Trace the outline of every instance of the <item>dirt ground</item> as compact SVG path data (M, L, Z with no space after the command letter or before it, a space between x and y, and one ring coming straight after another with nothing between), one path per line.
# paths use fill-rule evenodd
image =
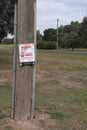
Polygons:
M50 119L50 116L43 111L45 110L42 111L35 111L35 119L31 119L28 121L17 121L10 118L5 118L2 120L0 121L3 123L0 123L1 124L3 124L4 121L4 126L9 126L13 129L10 130L49 130L51 126L52 127L56 125L56 121L52 119ZM7 72L4 72L0 78L0 83L1 85L10 84L8 83L12 82L11 75L10 73L6 71Z
M42 112L36 112L36 115L35 119L31 119L28 121L16 121L10 118L7 118L6 120L7 124L11 126L13 128L15 129L13 130L48 130L50 127L51 125L51 127L55 126L56 122L57 121L55 121L51 119L50 119L49 115L46 114Z
M51 117L43 111L36 111L35 114L35 119L31 119L28 121L18 121L14 120L9 117L10 118L5 118L2 120L0 120L0 125L9 126L13 129L10 130L49 130L49 128L54 126L56 125L56 121L55 121L49 118ZM2 85L11 84L12 82L12 77L11 79L12 73L13 72L1 70L0 73L1 77L0 75L0 85ZM36 77L41 79L41 75L40 77L38 76ZM3 128L0 127L1 128L0 130ZM10 109L9 112L10 114Z

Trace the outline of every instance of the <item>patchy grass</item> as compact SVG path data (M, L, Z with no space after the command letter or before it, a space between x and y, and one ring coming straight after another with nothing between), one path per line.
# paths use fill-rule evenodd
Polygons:
M11 80L12 82L11 76L12 78L12 60L13 54L12 50L0 50L0 119L3 119L5 117L10 116L11 106L11 92L12 88L11 87L12 83Z
M5 70L10 71L12 69L12 65L13 59L12 60L13 55L13 51L8 49L9 50L0 50L0 71L3 70L4 70L7 71Z
M35 109L38 111L47 113L50 115L50 119L53 119L56 123L52 126L50 123L49 127L45 127L46 123L46 121L42 122L42 123L44 130L86 130L87 128L87 56L63 54L56 53L38 52L37 55L37 65L36 86L36 94ZM12 50L0 50L0 122L2 119L2 123L3 122L2 118L9 116L11 111L11 94L12 74L12 60L13 54ZM0 129L3 130L14 130L8 125L7 127L6 125L2 127L1 122L0 123Z
M5 124L3 124L0 129L3 130L15 130L12 126Z
M13 49L13 44L9 45L8 44L6 45L0 44L0 49Z
M3 127L5 128L2 130L14 130L11 126L7 125Z
M3 119L5 117L10 116L11 100L11 87L7 85L8 86L0 86L0 119Z
M87 56L74 55L49 53L39 52L37 56L37 76L36 95L36 109L41 110L39 111L44 111L50 114L51 118L55 119L57 121L57 125L55 127L56 129L54 130L74 130L72 129L81 130L86 130L87 126L87 119L86 121L87 113ZM63 124L63 125L61 124L62 122Z
M87 52L87 48L74 48L73 52L74 51L78 51ZM61 50L68 51L72 51L72 48L68 48L62 49L64 48L58 48Z

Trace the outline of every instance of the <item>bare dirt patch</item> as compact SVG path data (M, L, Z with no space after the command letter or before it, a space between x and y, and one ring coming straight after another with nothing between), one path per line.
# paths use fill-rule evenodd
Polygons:
M16 130L47 130L47 129L51 127L49 126L53 126L57 123L53 120L49 118L51 117L47 114L42 112L36 112L36 118L34 119L32 119L28 121L16 121L9 118L10 119L7 119L8 124L11 126Z
M8 70L9 71L3 70L1 70L0 73L0 85L5 85L9 83L12 83L12 72Z
M4 83L8 80L5 78L1 78L0 80L0 84Z

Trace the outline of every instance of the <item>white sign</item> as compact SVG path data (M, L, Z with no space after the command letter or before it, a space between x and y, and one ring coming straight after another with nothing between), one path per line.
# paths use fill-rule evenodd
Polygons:
M34 45L33 43L29 44L19 44L19 57L20 63L33 62L35 62L35 58Z

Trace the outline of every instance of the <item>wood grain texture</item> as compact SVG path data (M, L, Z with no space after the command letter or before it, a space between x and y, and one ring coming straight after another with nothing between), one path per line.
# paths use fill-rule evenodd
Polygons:
M17 44L17 58L16 75L16 80L15 97L15 115L14 113L15 117L13 117L17 120L29 120L29 119L31 116L31 109L32 105L31 107L32 95L32 84L33 70L33 66L20 66L19 61L19 55L18 48L18 44L33 43L34 43L34 0L18 0L18 22L17 39L18 43ZM32 39L29 39L29 36L32 35Z

